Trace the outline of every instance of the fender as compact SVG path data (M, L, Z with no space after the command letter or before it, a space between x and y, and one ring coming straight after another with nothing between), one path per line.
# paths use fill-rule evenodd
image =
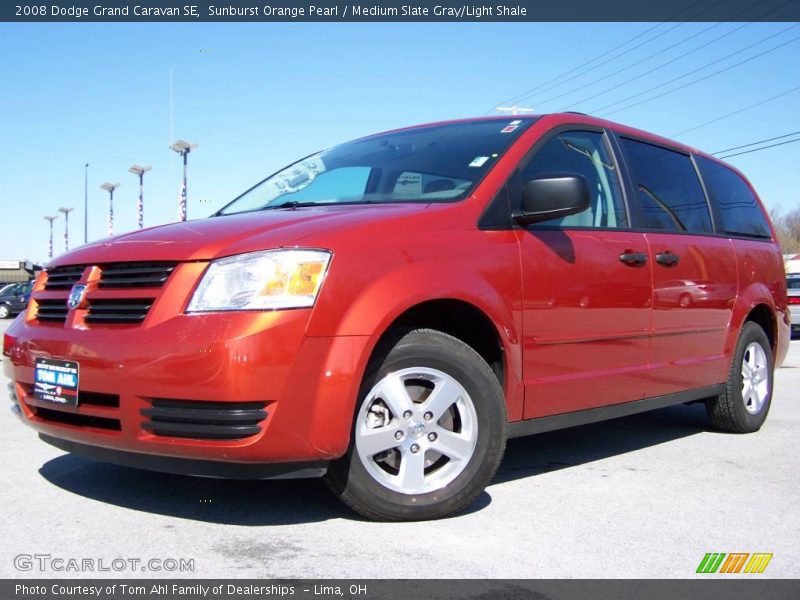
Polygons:
M782 348L780 329L783 320L780 315L781 311L776 307L773 296L769 289L763 282L752 282L739 294L733 309L724 345L725 356L732 360L736 344L741 330L748 315L759 305L764 305L768 307L772 316L773 324L773 329L771 333L775 346L773 350L775 354L774 359L776 367L781 363L786 352L781 352ZM722 377L721 382L727 377L727 371Z
M731 359L739 333L748 314L759 305L767 306L771 314L773 328L772 332L774 359L775 367L779 366L784 360L789 347L790 333L785 273L778 244L758 241L738 240L735 244L739 277L739 293L732 312L729 330L725 345L726 355Z
M417 305L432 300L457 300L470 304L485 314L495 327L506 357L506 395L510 421L522 416L521 343L519 336L521 321L519 288L520 276L517 243L511 232L480 232L476 230L470 233L480 239L493 241L485 247L481 244L464 244L456 261L452 253L421 256L409 256L411 245L401 249L386 250L375 264L378 268L366 273L361 261L358 271L348 269L348 256L336 256L339 260L324 285L306 332L311 337L346 336L372 336L371 342L363 350L371 355L380 337L400 315ZM484 262L495 265L493 269L481 269L480 264ZM505 269L497 269L498 264L508 265Z

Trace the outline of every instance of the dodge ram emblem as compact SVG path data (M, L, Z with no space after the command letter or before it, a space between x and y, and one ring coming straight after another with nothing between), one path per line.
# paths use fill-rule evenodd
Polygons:
M69 296L67 300L67 305L70 310L73 310L79 307L83 301L85 295L86 289L86 285L76 285L71 288Z

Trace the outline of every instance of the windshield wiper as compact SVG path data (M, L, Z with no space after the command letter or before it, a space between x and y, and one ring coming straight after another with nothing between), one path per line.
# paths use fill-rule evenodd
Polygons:
M372 204L379 203L373 200L360 200L356 201L340 201L336 202L328 201L287 201L277 205L268 205L263 207L262 210L287 209L294 209L299 207L320 206L340 206L351 205Z
M280 204L274 205L268 205L263 207L264 210L284 209L288 208L293 209L300 207L313 206L325 204L329 204L331 203L326 203L311 201L287 201Z

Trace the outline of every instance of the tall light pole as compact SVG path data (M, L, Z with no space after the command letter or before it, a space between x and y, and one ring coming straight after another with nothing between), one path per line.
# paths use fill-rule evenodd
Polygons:
M183 178L179 206L179 217L180 221L186 221L187 217L187 158L189 153L199 145L195 143L190 143L184 140L178 140L169 147L183 157Z
M109 236L113 236L114 215L113 214L113 194L115 189L120 186L120 183L114 183L114 184L106 182L100 186L100 188L109 192L109 209L108 230Z
M75 209L73 208L60 207L62 208L58 208L59 212L63 213L65 217L65 230L64 237L65 247L65 251L69 251L69 239L68 218L68 214Z
M49 234L49 238L48 255L49 259L53 259L53 222L59 217L55 216L44 216L45 220L49 221L50 230Z
M135 164L129 168L129 172L130 172L138 176L139 180L138 216L138 225L141 230L143 227L143 175L153 167L149 166L141 166Z
M85 170L84 209L84 243L87 244L88 242L88 171L89 163L85 163Z

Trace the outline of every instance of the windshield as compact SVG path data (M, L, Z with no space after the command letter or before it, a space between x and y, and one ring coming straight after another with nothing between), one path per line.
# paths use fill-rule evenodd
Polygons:
M489 120L425 126L367 137L340 145L305 158L274 174L231 202L216 214L224 215L265 209L323 204L348 204L402 202L452 202L466 197L480 180L519 136L535 120L510 118L506 120Z

